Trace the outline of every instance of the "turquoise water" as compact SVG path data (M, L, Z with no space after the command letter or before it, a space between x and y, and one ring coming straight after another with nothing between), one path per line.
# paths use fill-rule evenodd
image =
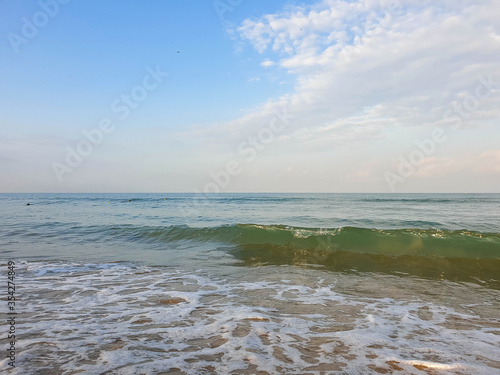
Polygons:
M406 373L492 373L500 367L494 358L499 358L500 236L500 194L216 194L203 196L191 194L130 194L0 194L0 252L3 264L14 260L19 268L17 280L22 286L19 305L25 320L21 319L17 329L24 333L18 345L18 374L36 373L53 366L49 373L69 373L77 367L88 373L223 373L365 373L402 370ZM90 328L100 332L96 338L86 334ZM54 320L59 321L57 330L52 329ZM4 360L0 368L8 368Z
M222 265L236 261L245 264L288 264L317 265L338 271L359 269L365 272L405 272L427 277L469 281L480 280L498 288L497 277L500 263L500 194L392 194L226 194L202 196L187 194L18 194L0 196L2 205L0 239L4 253L10 251L18 259L44 259L84 262L132 261L147 265L177 266L187 270L209 265L216 269Z

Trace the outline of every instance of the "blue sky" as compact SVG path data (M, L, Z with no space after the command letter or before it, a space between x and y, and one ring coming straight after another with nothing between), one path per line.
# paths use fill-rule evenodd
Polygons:
M2 88L0 107L0 192L189 192L193 191L378 192L500 192L500 127L500 5L493 0L425 1L370 0L301 2L273 1L70 1L46 0L27 2L0 0L0 84ZM112 121L112 131L104 133L98 128L104 118ZM102 132L92 142L84 134ZM115 109L127 105L127 115Z

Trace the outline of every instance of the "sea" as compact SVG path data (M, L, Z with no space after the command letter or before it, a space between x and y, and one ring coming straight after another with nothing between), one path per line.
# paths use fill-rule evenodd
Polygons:
M128 194L0 194L0 275L1 293L0 372L7 374L427 374L500 374L500 194L234 194Z

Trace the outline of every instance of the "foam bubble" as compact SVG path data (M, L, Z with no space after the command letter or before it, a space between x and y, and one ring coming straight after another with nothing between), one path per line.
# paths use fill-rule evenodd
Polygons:
M298 374L392 372L418 373L422 371L459 371L465 374L490 374L498 369L498 339L500 319L481 313L487 302L493 310L496 305L491 301L478 302L468 301L460 309L414 298L366 297L340 291L338 285L353 279L339 280L340 276L286 275L285 281L281 281L270 271L255 282L241 276L240 281L218 278L201 270L190 273L162 267L137 266L124 264L85 264L25 263L20 266L19 281L23 286L16 329L20 333L15 374L35 374L46 369L63 373L79 368L89 375L107 372L126 374L144 373L150 374L177 369L185 374L251 372ZM5 370L8 362L2 360L0 369ZM478 308L478 314L466 309Z

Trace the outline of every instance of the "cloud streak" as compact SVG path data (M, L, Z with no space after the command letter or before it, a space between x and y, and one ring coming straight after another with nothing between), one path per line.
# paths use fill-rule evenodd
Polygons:
M325 143L325 133L332 133L331 140L368 138L388 127L443 126L443 113L455 102L459 102L481 77L491 76L500 81L500 24L498 18L499 5L492 1L447 1L438 3L417 1L400 2L370 1L345 1L325 0L312 5L289 7L281 12L243 21L237 30L241 39L250 45L264 58L261 64L264 68L283 70L295 77L295 91L278 98L273 98L247 115L231 122L220 124L202 132L228 133L243 132L261 125L272 108L286 104L296 116L293 131L307 143ZM500 98L496 97L484 103L470 118L464 119L463 127L488 125L500 116ZM304 133L309 135L305 140Z

